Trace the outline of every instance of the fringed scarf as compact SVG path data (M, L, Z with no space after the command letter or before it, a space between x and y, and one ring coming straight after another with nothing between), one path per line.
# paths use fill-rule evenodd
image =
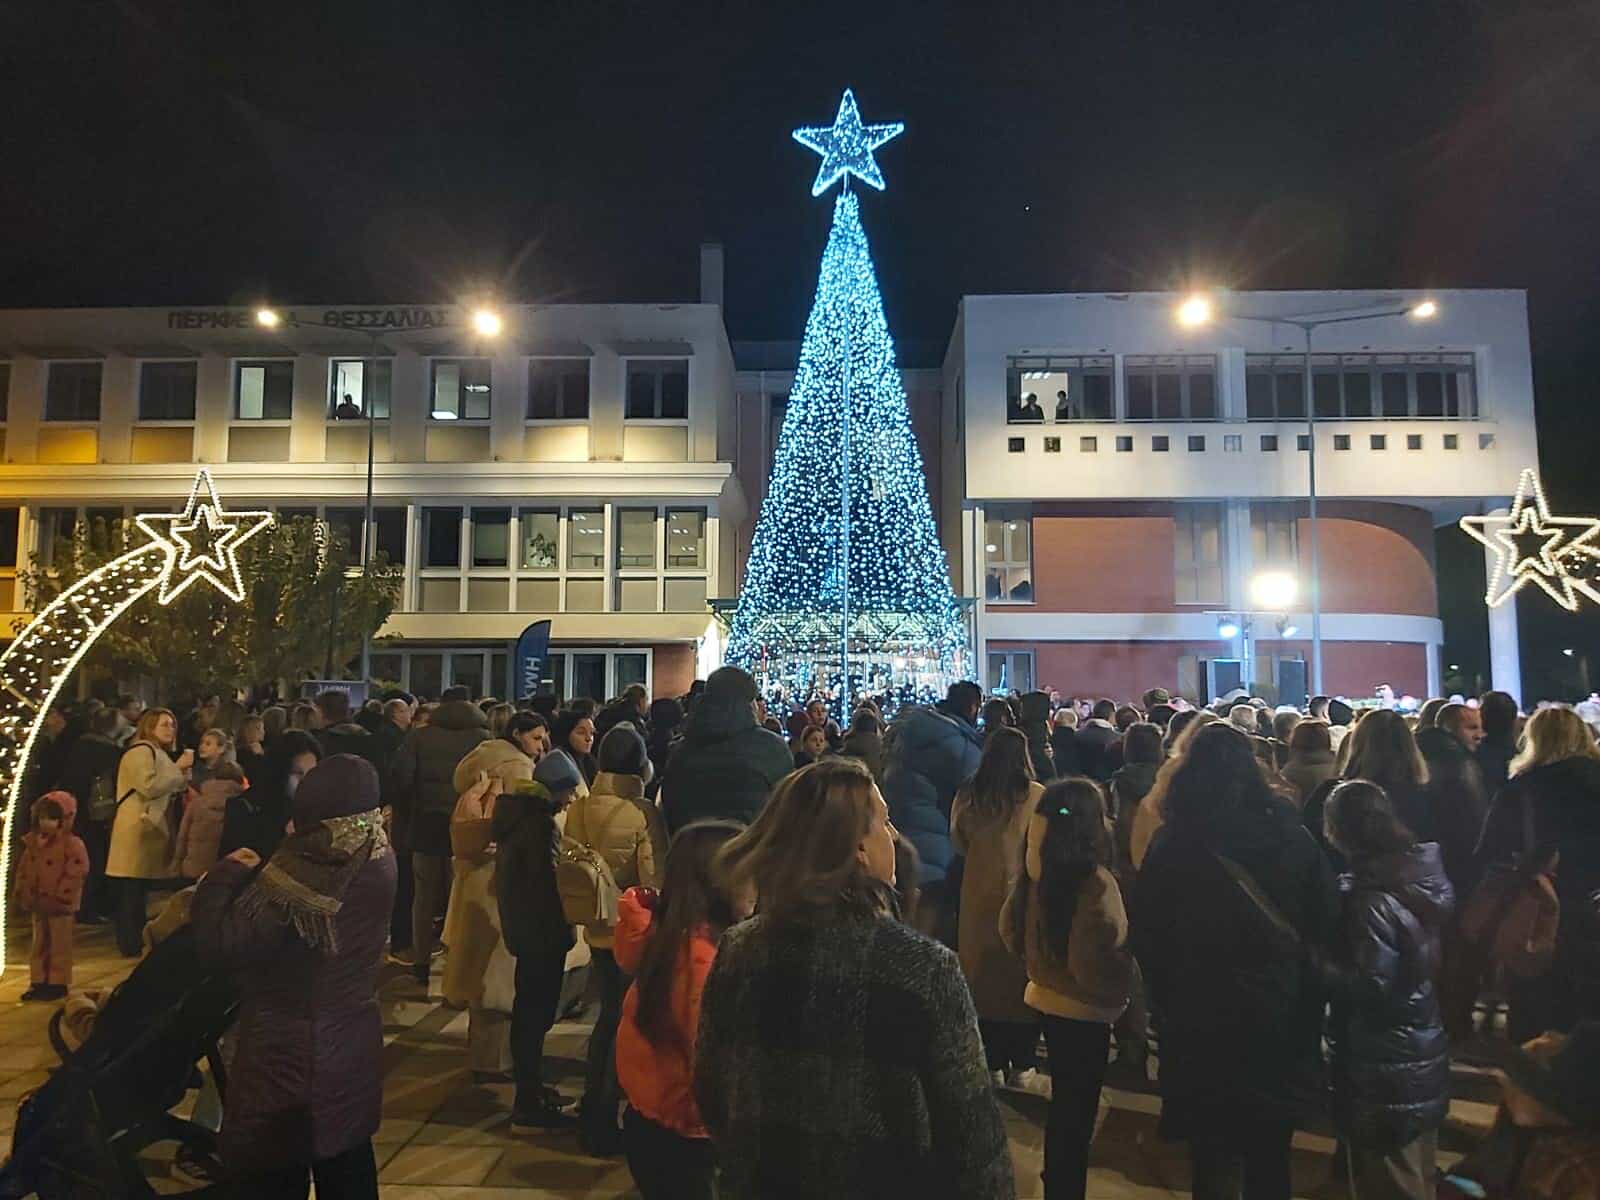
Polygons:
M379 809L325 820L287 837L237 901L241 914L250 918L267 912L293 927L298 937L308 946L331 958L339 952L335 920L342 907L344 894L365 863L388 852L389 846Z

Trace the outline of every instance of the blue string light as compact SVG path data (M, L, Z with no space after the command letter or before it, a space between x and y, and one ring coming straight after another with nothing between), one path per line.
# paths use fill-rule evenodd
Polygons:
M823 159L812 189L812 196L820 196L842 176L853 175L878 191L885 190L885 183L872 152L905 130L903 123L897 122L863 126L852 90L846 89L842 96L835 122L831 127L800 127L791 132L795 140L819 153Z

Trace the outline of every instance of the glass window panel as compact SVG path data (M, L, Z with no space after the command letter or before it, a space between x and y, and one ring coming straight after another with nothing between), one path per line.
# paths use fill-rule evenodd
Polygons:
M1340 375L1335 371L1316 370L1313 374L1312 384L1315 409L1317 419L1337 419L1340 415ZM1304 417L1303 408L1294 413L1295 417Z
M568 558L567 565L569 569L600 569L604 562L604 514L602 510L572 510L569 515L568 542Z
M604 703L609 697L606 676L606 655L602 653L575 653L570 655L571 677L571 699L589 698Z
M1018 519L1006 520L1006 560L1012 563L1031 561L1031 521Z
M1278 416L1280 420L1304 417L1303 378L1299 372L1280 370L1275 376L1275 392Z
M1004 590L1004 599L1017 603L1032 603L1033 593L1031 575L1031 567L1011 567L1005 569Z
M14 567L18 564L19 508L0 508L0 567Z
M414 653L409 656L409 689L420 698L436 700L443 691L443 655L436 653Z
M390 564L403 565L406 559L406 532L407 510L403 508L378 508L373 511L376 530L376 550L385 556Z
M509 509L475 509L472 514L472 566L477 567L503 567L509 564Z
M458 578L435 579L425 578L419 581L419 612L460 612L460 591Z
M460 521L462 510L457 507L431 507L423 509L423 566L457 568L461 562L461 538Z
M617 610L625 612L657 612L657 578L652 578L632 579L625 578L617 580Z
M503 690L507 696L512 694L509 688L509 655L504 652L493 652L490 656L490 675L486 682L486 690L492 694L501 694Z
M1383 417L1404 417L1408 415L1409 394L1408 375L1403 371L1384 371L1381 375Z
M43 565L48 566L55 562L58 549L70 553L68 544L72 541L77 523L77 512L76 508L56 507L47 507L39 509L38 520L38 552Z
M687 417L688 387L688 368L686 362L663 371L661 382L660 417L667 419L682 419Z
M461 385L459 364L452 362L436 362L433 366L433 401L431 415L436 420L459 419L461 411Z
M336 508L331 507L326 510L326 520L330 528L338 538L342 540L351 562L360 562L362 535L365 513L363 508L346 507Z
M467 611L472 612L504 612L509 610L510 584L509 579L481 579L469 578L467 593Z
M656 564L656 511L652 509L618 509L617 517L616 567L623 568L652 569Z
M647 676L648 656L643 653L618 653L613 657L615 677L612 690L614 694L619 694L634 684L645 685Z
M144 421L194 421L197 389L197 364L193 362L149 362L141 364L139 386L139 420Z
M688 579L668 578L665 582L665 610L671 612L698 612L705 610L707 598L707 580L694 578Z
M1447 377L1448 400L1447 401L1448 415L1469 419L1477 418L1478 414L1475 386L1475 376L1470 369L1451 372Z
M517 586L517 610L522 612L541 613L552 613L558 610L560 602L559 592L560 586L559 579L522 579Z
M1113 417L1113 396L1112 379L1109 372L1085 374L1082 379L1083 406L1085 419L1099 421L1110 421Z
M1156 415L1159 420L1177 420L1182 418L1182 376L1174 372L1162 372L1156 376Z
M491 363L487 358L433 361L432 418L438 420L487 420L490 414Z
M527 571L554 571L558 569L559 512L523 509L520 514L520 535L522 547L519 563L520 569Z
M604 604L604 580L597 579L569 579L567 583L567 597L566 610L576 612L595 612L602 611Z
M367 388L366 379L368 364L366 360L335 360L332 364L329 403L330 415L335 419L363 419L366 415ZM389 416L392 379L392 359L377 359L372 361L372 416L381 419Z
M1190 389L1189 412L1191 419L1202 420L1214 420L1216 413L1215 375L1210 371L1198 371L1191 374L1189 380Z
M671 568L697 569L705 567L705 533L706 515L702 510L686 509L668 509L666 516L666 567Z
M464 687L468 688L472 698L476 699L484 696L484 660L481 652L451 654L451 686Z
M561 405L560 414L563 419L587 419L589 415L590 393L590 364L585 361L566 365L562 373Z
M242 362L237 364L235 386L237 402L236 411L239 420L289 420L292 414L294 363L286 361L268 361L264 362Z
M681 419L687 415L688 363L682 360L666 360L660 361L637 360L628 363L626 414L627 418L646 419L652 418Z
M1421 417L1441 417L1445 415L1445 398L1444 375L1437 371L1421 371L1416 374L1417 409L1416 416Z
M547 660L546 666L549 673L547 678L541 680L540 695L550 695L563 699L569 698L566 688L566 680L568 672L568 655L560 652L551 652Z
M100 414L102 365L98 362L77 363L59 362L48 365L43 419L47 421L98 421Z
M1246 379L1247 419L1252 420L1273 420L1276 416L1276 408L1273 393L1273 375L1266 371L1248 371Z
M649 418L655 416L656 392L656 377L649 371L630 366L627 382L627 394L626 417L631 418Z
M1154 415L1154 384L1150 375L1130 373L1127 378L1127 416L1129 420L1151 420Z
M1345 415L1352 418L1366 418L1372 416L1372 375L1366 370L1351 371L1347 368L1342 376Z
M529 364L528 419L555 419L559 413L561 378L553 363L547 361L532 360Z
M291 506L278 506L276 510L277 517L280 522L286 523L305 518L317 519L317 510L313 507Z
M533 419L587 419L589 412L589 360L534 359L529 362L529 401L528 418Z

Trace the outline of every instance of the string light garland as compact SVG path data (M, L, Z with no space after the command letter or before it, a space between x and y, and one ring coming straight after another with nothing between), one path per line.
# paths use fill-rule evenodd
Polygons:
M1471 516L1460 519L1460 527L1470 536L1494 552L1497 558L1489 574L1485 600L1491 608L1504 603L1530 582L1537 585L1566 610L1574 612L1580 608L1580 596L1600 604L1600 590L1595 586L1596 566L1600 564L1600 518L1552 517L1535 469L1522 471L1511 509L1506 515Z
M9 878L13 833L32 754L46 718L63 685L98 639L117 618L153 590L165 606L198 580L205 580L237 604L244 596L236 555L240 546L274 520L270 511L231 512L222 508L208 471L201 469L182 513L139 514L134 521L152 540L104 564L70 586L39 612L0 656L0 780L4 780L8 806L0 841L0 878ZM0 892L0 973L7 965L5 893Z
M884 185L870 151L902 130L899 124L862 127L853 96L846 91L833 129L796 129L795 138L824 156L814 195L843 178L768 487L759 518L725 657L751 671L766 694L795 701L819 694L835 697L846 716L854 695L885 694L894 702L926 699L964 671L967 637L934 525L921 462L856 196L847 189L850 174L881 190Z

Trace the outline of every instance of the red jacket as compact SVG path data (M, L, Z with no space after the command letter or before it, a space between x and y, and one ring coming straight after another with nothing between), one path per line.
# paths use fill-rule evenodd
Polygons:
M24 849L16 873L13 895L18 906L24 911L45 916L64 916L74 914L79 910L84 885L90 866L84 842L72 832L77 806L76 798L69 792L55 791L45 794L36 804L48 799L58 803L63 813L60 831L48 837L38 832L29 832L24 839Z
M687 1138L709 1138L693 1094L694 1045L699 1022L702 993L716 954L716 944L705 928L690 935L679 955L670 1001L678 1039L658 1046L647 1040L637 1023L638 987L631 985L626 995L616 1040L617 1077L630 1105L645 1117ZM653 930L653 908L648 907L640 888L631 888L620 897L613 952L620 969L634 974Z

